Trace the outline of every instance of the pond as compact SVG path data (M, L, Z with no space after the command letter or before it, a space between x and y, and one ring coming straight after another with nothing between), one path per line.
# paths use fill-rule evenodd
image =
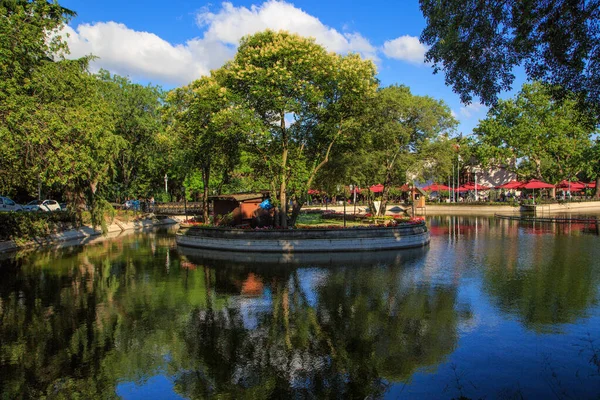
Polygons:
M0 399L49 398L200 399L209 397L262 399L267 398L437 398L510 399L533 398L597 398L600 391L600 237L596 224L536 224L482 217L442 217L427 217L432 235L430 246L421 249L313 257L270 258L241 253L229 261L226 254L176 248L172 231L133 234L94 245L13 255L0 260Z

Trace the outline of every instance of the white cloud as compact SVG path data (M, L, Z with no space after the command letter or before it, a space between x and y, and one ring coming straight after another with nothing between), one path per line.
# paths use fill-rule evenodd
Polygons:
M389 58L406 61L415 64L423 64L425 59L425 54L427 50L427 47L421 43L417 37L406 35L385 42L382 49L384 54Z
M237 45L240 39L244 36L268 29L277 30L286 30L304 36L310 36L315 38L317 42L331 51L340 53L357 52L368 58L376 59L376 49L368 40L358 33L341 33L336 30L325 25L317 18L296 7L292 4L283 1L269 0L259 6L253 5L249 8L243 7L235 7L232 3L224 2L219 12L212 13L205 9L196 16L199 27L206 27L204 38L218 41L233 45Z
M415 64L423 64L425 59L425 54L427 50L427 47L421 43L417 37L405 35L385 42L382 48L383 53L389 58L405 61Z
M220 9L214 13L205 8L197 14L196 19L200 28L204 30L202 37L191 39L182 44L171 44L153 33L136 31L123 24L110 21L91 24L82 24L74 28L66 26L62 32L69 34L68 42L72 58L92 54L100 58L91 63L93 69L105 68L114 73L170 84L186 84L193 80L209 73L211 69L219 68L223 63L234 56L239 41L243 36L255 33L266 29L285 30L305 36L311 36L328 50L340 53L357 52L365 57L377 60L377 49L364 37L358 33L340 32L323 24L320 20L289 3L281 1L269 0L259 6L237 7L228 2L223 3Z
M482 104L478 102L473 102L469 104L460 108L460 115L466 118L470 118L476 114L480 113L483 109L484 111L486 107Z
M69 26L64 28L63 33L69 34L67 40L72 57L79 57L91 54L100 58L92 62L93 69L104 68L116 73L139 78L152 79L168 83L184 84L209 73L210 69L217 68L234 55L234 51L223 44L195 38L187 41L185 44L173 45L154 34L146 32L135 31L122 24L111 22L99 22L101 23L79 25L76 30Z

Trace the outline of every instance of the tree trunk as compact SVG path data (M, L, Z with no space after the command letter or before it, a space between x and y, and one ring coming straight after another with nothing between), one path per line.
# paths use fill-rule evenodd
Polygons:
M534 159L534 160L536 167L536 178L540 180L542 180L541 167L541 160L538 159Z
M292 214L290 220L290 226L295 226L298 218L299 217L299 213L301 209L305 202L301 199L296 198L298 197L294 197L292 212Z
M332 147L337 139L342 133L342 129L338 129L338 130L334 137L328 146L324 157L322 161L314 166L311 172L307 181L305 190L309 190L319 170L328 162ZM290 220L290 226L295 226L301 209L304 204L306 197L307 192L306 191L300 199L295 195L293 204L292 213Z
M375 208L374 203L374 195L370 192L368 188L366 190L368 191L366 196L365 199L367 203L369 210L369 214L371 214L374 216L376 216Z
M203 193L202 202L203 222L206 223L209 221L209 204L208 200L209 190L209 185L210 171L209 167L206 166L202 168Z
M398 149L393 156L391 161L387 164L386 169L386 174L383 185L382 198L379 210L377 213L378 216L382 216L385 215L385 210L387 206L388 199L389 187L392 181L392 171L398 156L400 152Z
M596 186L594 196L595 198L600 199L600 173L596 178Z
M287 203L286 192L287 174L286 172L287 168L288 146L288 138L286 129L285 124L285 112L281 111L280 116L281 120L280 124L282 135L282 152L281 173L280 177L281 177L279 198L280 202L279 211L280 209L280 225L283 229L287 229Z

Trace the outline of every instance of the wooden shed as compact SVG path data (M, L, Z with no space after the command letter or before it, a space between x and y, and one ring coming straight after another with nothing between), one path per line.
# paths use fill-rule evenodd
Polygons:
M233 221L230 225L241 225L251 222L255 211L259 208L259 204L269 196L269 192L262 192L258 193L249 193L233 194L214 196L209 196L209 201L213 201L213 214L215 223L218 223L218 218L231 213L233 217Z

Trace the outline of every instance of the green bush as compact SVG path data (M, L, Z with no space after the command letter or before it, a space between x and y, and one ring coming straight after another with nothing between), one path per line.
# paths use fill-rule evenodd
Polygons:
M0 240L19 240L26 241L31 240L36 237L43 237L62 230L78 227L76 214L72 212L64 212L4 212L0 213Z

